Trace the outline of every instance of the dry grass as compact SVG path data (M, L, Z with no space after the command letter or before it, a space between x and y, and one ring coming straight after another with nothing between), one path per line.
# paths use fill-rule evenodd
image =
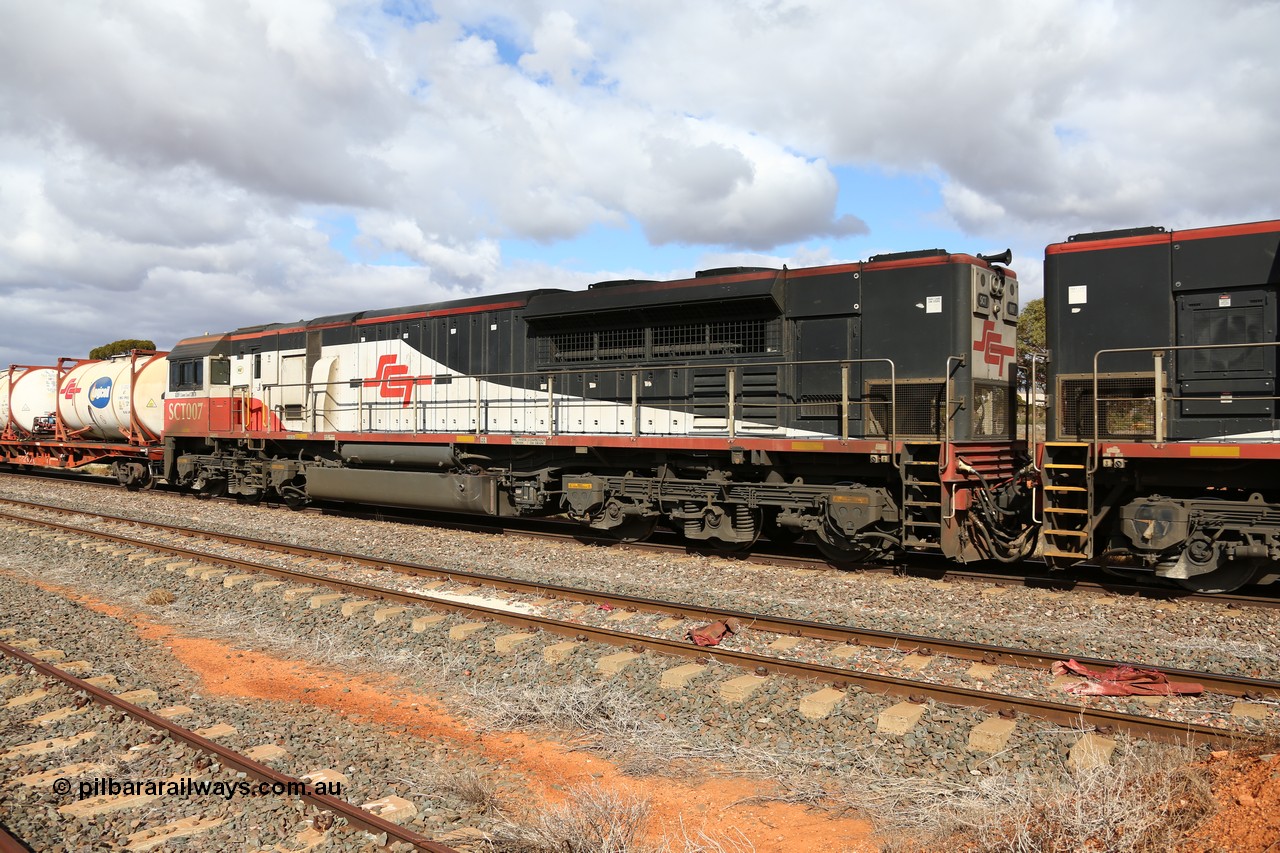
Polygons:
M489 841L490 849L498 853L634 853L655 848L641 846L650 815L650 807L647 801L632 794L596 786L573 789L561 804L544 804L521 823L510 823L499 836Z
M163 588L152 588L146 595L143 602L149 605L168 605L176 602L176 595L170 590Z
M921 851L945 848L977 853L1063 853L1086 850L1108 851L1112 853L1154 853L1170 849L1185 831L1213 809L1214 801L1208 780L1189 766L1194 756L1187 750L1174 747L1138 749L1130 742L1122 740L1110 766L1061 775L1055 779L1031 778L1022 772L983 777L968 787L919 779L875 780L861 797L863 807L891 837L888 850Z
M755 846L737 829L726 835L688 827L681 818L674 830L662 835L655 831L649 802L632 793L596 785L572 789L560 803L543 802L529 808L521 820L508 820L502 830L486 841L486 848L493 853L751 853Z
M438 779L434 787L437 793L446 795L456 800L478 808L482 811L487 812L497 807L497 790L491 780L472 769Z
M501 730L532 728L566 730L583 735L616 738L636 735L659 726L648 721L651 715L631 692L611 681L588 682L580 681L562 684L550 684L522 678L523 686L507 688L472 681L470 688L486 727Z

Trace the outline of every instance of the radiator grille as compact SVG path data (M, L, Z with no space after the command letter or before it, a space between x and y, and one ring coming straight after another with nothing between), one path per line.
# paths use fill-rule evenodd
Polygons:
M777 320L761 319L665 324L649 327L546 331L537 338L539 361L544 364L566 364L609 361L636 361L650 359L681 359L701 357L722 357L779 353L780 324Z
M829 419L839 417L841 397L837 395L802 395L800 399L800 408L799 417L804 418Z
M1190 339L1187 343L1198 345L1208 345L1222 343L1245 343L1266 340L1266 319L1264 306L1241 306L1189 312ZM1188 350L1182 353L1183 365L1182 378L1232 378L1259 374L1266 369L1268 352L1261 348L1248 348Z

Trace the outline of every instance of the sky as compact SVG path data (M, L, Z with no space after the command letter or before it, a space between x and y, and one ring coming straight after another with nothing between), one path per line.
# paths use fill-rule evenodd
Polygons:
M47 364L119 338L149 338L166 349L185 336L330 314L624 278L672 279L720 265L809 266L922 248L986 254L1012 248L1025 299L1040 294L1043 247L1083 231L1154 225L1178 229L1280 217L1279 1L1134 0L559 0L0 0L0 364Z

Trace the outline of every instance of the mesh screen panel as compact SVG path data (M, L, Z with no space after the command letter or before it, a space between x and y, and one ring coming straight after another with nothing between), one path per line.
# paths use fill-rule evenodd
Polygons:
M1011 420L1010 391L1009 383L994 383L974 382L974 402L971 423L972 437L1009 437L1013 428Z
M1155 391L1153 374L1138 376L1116 376L1100 375L1098 382L1098 437L1112 439L1155 440ZM1081 377L1060 377L1058 382L1057 425L1059 439L1092 440L1094 430L1093 376Z
M640 328L628 329L604 330L598 333L596 356L598 360L619 360L643 358L645 353L645 337L644 330Z
M897 431L898 436L937 438L942 437L941 426L944 420L942 413L945 405L945 381L896 383ZM866 429L866 435L887 436L891 425L890 408L890 383L868 383L867 394L870 401L870 417Z
M593 360L595 349L595 333L587 331L581 332L562 332L549 335L538 340L539 358L545 362L569 362Z

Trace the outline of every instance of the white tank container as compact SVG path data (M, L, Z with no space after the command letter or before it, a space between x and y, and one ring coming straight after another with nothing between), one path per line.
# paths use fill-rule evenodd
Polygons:
M56 411L57 371L50 367L34 367L0 373L0 431L9 424L10 415L19 428L29 433L34 431L36 419L52 416Z
M162 355L136 357L136 362L129 356L120 356L104 361L86 362L75 367L64 377L57 401L59 414L69 432L77 438L88 439L117 440L128 438L132 430L131 415L135 415L147 434L138 438L159 438L163 429L163 395L167 388L167 359Z

